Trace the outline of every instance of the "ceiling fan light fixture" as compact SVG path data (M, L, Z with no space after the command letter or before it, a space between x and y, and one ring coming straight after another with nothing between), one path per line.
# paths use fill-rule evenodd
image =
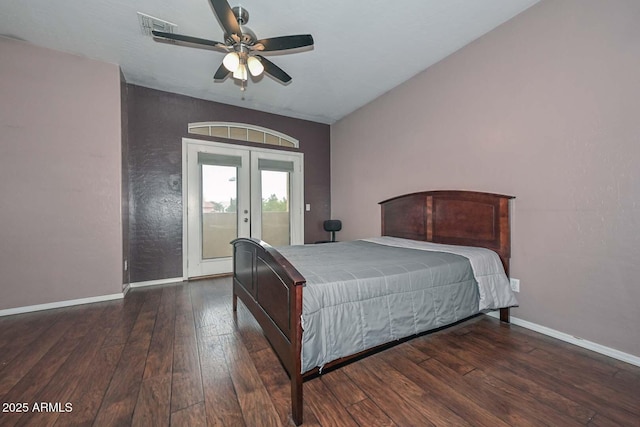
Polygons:
M224 57L223 62L224 65L226 69L230 71L235 73L237 69L239 68L240 63L240 59L238 53L234 52L230 52Z
M233 73L233 78L238 79L242 81L246 81L248 79L246 66L243 64L239 64L239 65Z
M252 56L247 59L247 65L252 76L256 77L262 74L264 70L264 67L259 59L255 57Z

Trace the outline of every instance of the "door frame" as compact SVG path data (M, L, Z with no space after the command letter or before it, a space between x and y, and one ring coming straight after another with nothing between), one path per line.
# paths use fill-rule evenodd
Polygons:
M187 152L190 145L199 145L214 148L220 148L244 150L249 152L249 161L250 175L253 171L253 152L265 154L277 158L284 155L296 157L294 164L300 174L301 180L291 180L290 191L292 202L296 197L299 202L296 207L291 206L291 222L293 223L295 215L299 222L299 227L292 227L291 234L291 244L304 244L304 154L299 152L256 147L252 146L204 140L182 137L182 193L183 215L182 251L183 259L183 272L182 277L185 281L189 279L188 265L189 255L188 199L189 197ZM252 184L253 178L250 178L250 187L249 204L252 200L254 189ZM250 210L250 218L255 215L252 208Z

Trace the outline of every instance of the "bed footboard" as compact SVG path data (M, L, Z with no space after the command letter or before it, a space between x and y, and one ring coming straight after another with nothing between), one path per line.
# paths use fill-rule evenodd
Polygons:
M263 241L256 239L239 238L231 242L234 248L233 281L233 310L237 311L237 298L239 297L260 325L267 339L280 359L291 380L292 416L296 425L302 424L303 406L301 364L302 329L301 325L302 303L302 288L306 281L302 275L275 249Z

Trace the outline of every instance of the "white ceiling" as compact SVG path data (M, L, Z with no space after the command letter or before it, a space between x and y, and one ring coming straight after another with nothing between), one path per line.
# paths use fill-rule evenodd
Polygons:
M250 14L248 25L259 38L311 33L315 41L314 49L288 54L264 54L294 78L287 86L268 76L250 82L244 93L231 77L219 83L212 78L224 56L223 52L155 42L152 37L143 35L138 22L137 11L177 24L174 32L223 42L223 32L208 0L0 0L0 34L28 41L36 45L73 53L120 65L128 83L293 117L331 124L432 65L536 3L539 0L404 0L400 1L286 0L259 1L255 0L230 0L230 6L242 5Z

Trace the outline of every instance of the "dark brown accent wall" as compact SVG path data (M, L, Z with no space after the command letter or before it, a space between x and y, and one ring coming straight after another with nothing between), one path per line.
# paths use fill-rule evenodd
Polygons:
M304 185L305 203L311 204L311 212L305 212L305 242L310 243L328 238L321 223L330 216L330 129L329 125L247 109L127 84L128 137L129 155L129 248L130 280L134 283L182 276L182 196L181 192L182 166L182 137L213 139L187 134L187 125L192 122L217 121L238 122L261 126L287 134L301 141L299 151L304 153L305 181Z

